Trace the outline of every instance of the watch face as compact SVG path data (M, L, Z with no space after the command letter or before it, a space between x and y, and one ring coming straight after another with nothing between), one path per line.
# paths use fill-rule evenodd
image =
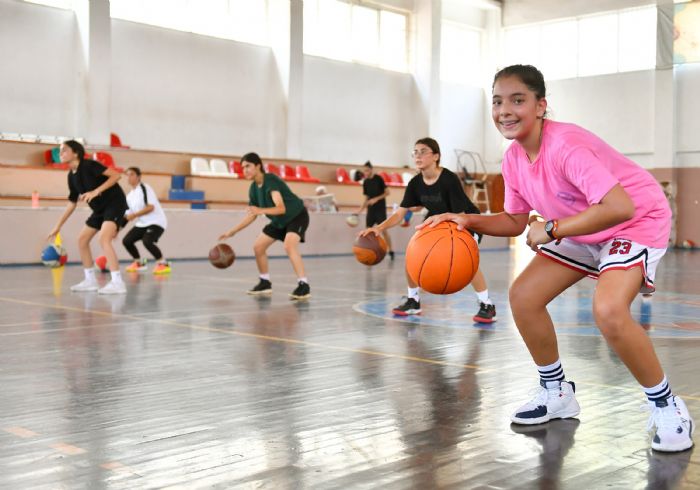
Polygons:
M553 228L554 223L552 222L554 221L547 221L544 228L546 232L551 232Z

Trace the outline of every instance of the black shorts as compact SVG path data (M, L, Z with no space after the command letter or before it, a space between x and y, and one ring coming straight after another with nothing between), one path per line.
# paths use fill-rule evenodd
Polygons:
M128 209L128 206L125 200L112 203L109 203L106 207L99 211L93 211L90 217L86 220L85 224L90 227L95 229L100 230L104 221L112 221L116 223L118 230L126 226L127 222L125 214Z
M383 205L376 208L370 207L367 212L366 219L366 225L368 228L381 223L387 219L386 205Z
M294 233L300 236L302 244L305 240L305 233L309 225L309 215L307 209L303 208L301 212L287 224L285 228L279 228L275 227L270 224L266 225L263 229L264 234L276 240L283 241L288 233Z

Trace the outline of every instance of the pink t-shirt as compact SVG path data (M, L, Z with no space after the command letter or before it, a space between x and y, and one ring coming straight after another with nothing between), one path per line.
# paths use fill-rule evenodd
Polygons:
M525 151L518 142L513 142L504 155L502 171L505 183L505 211L511 214L523 214L535 210L548 219L560 219L580 213L592 205L600 202L615 185L621 184L634 203L636 210L632 219L594 234L570 237L573 241L589 244L603 243L613 238L625 238L653 248L666 248L669 240L672 214L662 189L651 174L618 152L592 133L573 124L545 120L540 151L536 160L531 164Z

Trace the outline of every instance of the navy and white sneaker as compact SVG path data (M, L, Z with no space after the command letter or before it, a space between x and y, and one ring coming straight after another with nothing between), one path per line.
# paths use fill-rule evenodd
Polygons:
M656 429L651 442L652 449L664 452L677 452L687 450L693 446L692 434L694 430L694 422L684 402L680 397L674 395L666 399L654 402L648 401L648 407L651 412L647 428L648 432Z
M516 410L511 417L511 421L516 424L531 425L545 423L553 419L563 419L576 417L580 412L580 407L575 397L575 384L571 381L540 381L541 385L534 398Z

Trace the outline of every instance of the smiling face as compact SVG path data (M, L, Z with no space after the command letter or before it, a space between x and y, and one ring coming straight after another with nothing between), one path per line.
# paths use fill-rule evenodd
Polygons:
M493 88L492 109L492 118L497 128L505 138L510 140L514 139L522 143L534 137L539 138L539 132L546 109L547 103L545 98L537 98L536 94L516 76L504 76L495 81Z
M438 165L440 154L432 151L430 147L421 143L417 143L414 147L412 154L416 168L420 171L422 171Z

